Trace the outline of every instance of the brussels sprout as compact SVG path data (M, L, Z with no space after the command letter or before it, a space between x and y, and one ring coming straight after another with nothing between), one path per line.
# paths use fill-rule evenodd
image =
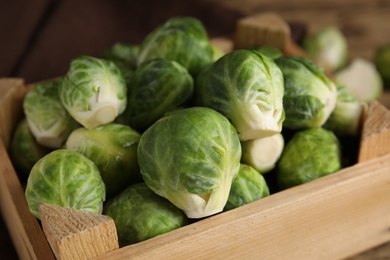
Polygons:
M374 63L377 70L381 76L384 84L386 86L390 86L390 43L388 43L376 49L374 56Z
M12 137L10 146L9 150L9 154L12 162L16 170L20 175L20 177L27 177L35 163L50 151L50 150L38 144L33 136L30 131L29 127L25 118L24 117L17 125Z
M72 116L74 118L85 127L89 129L98 126L113 122L117 117L120 114L125 110L127 102L127 87L123 77L118 67L112 62L108 60L100 59L88 56L79 56L71 61L70 67L64 79L60 89L60 95L62 103Z
M332 26L328 26L322 28L314 34L308 35L303 39L302 46L305 51L312 57L314 62L321 67L328 71L333 72L345 66L347 60L348 54L348 50L347 41L343 33L336 27Z
M287 144L277 165L277 181L280 188L287 188L302 184L335 172L341 168L341 154L339 141L332 131L330 131L323 128L309 128L295 133Z
M250 166L245 164L241 164L239 171L236 177L233 181L229 195L228 200L224 208L224 211L230 210L244 205L255 201L267 196L270 194L268 186L263 176L253 168Z
M283 54L279 49L273 47L267 46L262 46L258 48L256 48L257 51L266 56L272 59L276 59L284 55Z
M365 103L357 100L351 91L343 85L339 84L336 84L337 88L337 99L336 106L326 122L323 126L325 128L333 131L336 135L343 136L358 136L360 132L361 126L361 119Z
M213 62L217 60L223 56L224 55L225 55L224 51L218 46L213 44L211 45L212 47L212 52L213 56L212 60Z
M140 49L139 45L132 44L126 43L118 42L114 44L109 48L102 51L102 57L109 60L116 62L122 63L128 65L131 69L135 69L137 66L137 62L138 56Z
M106 125L97 127L92 129L80 128L73 131L66 142L66 148L81 153L94 162L97 166L105 184L107 195L111 196L118 193L131 184L142 181L137 159L137 150L140 134L128 126L111 123Z
M383 91L383 83L382 79L373 62L365 59L359 58L355 58L348 66L338 72L334 74L335 81L346 86L355 96L359 101L369 102L374 100L380 97Z
M283 56L275 60L282 71L284 79L284 83L285 91L283 100L283 104L285 112L285 120L282 126L291 129L300 129L312 127L320 127L324 124L335 107L337 98L337 90L335 84L325 76L322 69L304 57L298 56Z
M144 181L151 189L159 195L166 198L179 208L183 210L189 218L202 218L222 211L228 197L233 178L237 175L239 169L241 154L241 148L237 132L228 120L222 115L213 109L202 107L190 107L172 112L167 116L158 120L142 134L138 148L138 161Z
M131 82L133 78L135 71L129 67L129 65L123 62L119 61L114 61L115 64L118 68L119 69L124 80L128 90L129 90Z
M136 69L137 65L137 60L139 52L139 46L134 44L124 43L118 42L113 45L109 48L102 51L102 57L109 60L113 61L120 70L122 74L127 85L129 85L134 74L134 70Z
M143 241L156 236L179 228L187 224L188 220L183 212L163 197L157 195L144 183L138 183L130 186L109 201L104 208L104 214L110 216L114 220L117 230L120 246L124 246Z
M236 50L227 54L213 64L205 67L197 76L195 85L196 101L197 105L213 108L227 117L232 123L237 130L241 141L244 141L269 136L281 132L282 124L284 119L283 102L283 96L284 90L282 73L278 67L271 58L265 56L256 51L248 50Z
M156 58L163 58L176 61L186 68L193 76L205 65L212 63L213 59L213 54L212 47L205 29L202 23L198 19L191 17L173 17L158 27L149 34L141 45L138 60L138 66L145 61Z
M33 167L28 178L25 193L30 212L40 220L39 209L40 203L46 203L63 207L73 208L88 212L95 214L101 214L103 207L103 202L105 199L105 186L98 169L92 161L80 153L63 149L58 149L42 157Z
M49 148L60 148L66 140L68 136L75 128L79 127L79 124L70 115L62 104L59 95L59 91L61 84L61 79L56 79L54 80L49 80L36 85L36 87L30 90L26 95L23 102L23 108L27 122L31 131L37 142L39 144Z
M284 147L284 139L282 134L279 133L269 137L260 138L241 142L242 150L242 155L241 162L250 166L262 174L266 173L272 170L275 166L283 151Z
M124 114L124 118L131 127L142 132L168 111L177 108L192 97L193 93L193 79L186 69L178 63L174 61L163 59L153 59L145 62L138 67L136 71L131 85L131 89L128 98L128 105Z

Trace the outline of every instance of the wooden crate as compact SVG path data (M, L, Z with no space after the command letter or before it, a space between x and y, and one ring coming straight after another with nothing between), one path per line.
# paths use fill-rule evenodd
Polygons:
M390 125L390 112L379 103L373 103L367 113L366 123L370 125L363 134L362 145L368 153L360 153L362 162L333 174L305 184L277 193L245 206L213 216L160 236L101 255L95 259L185 259L189 258L206 259L238 258L313 259L340 259L360 252L390 240L390 202L390 157L387 146L389 142L388 129ZM50 259L54 257L39 223L28 210L24 192L8 156L6 147L9 143L12 132L22 113L22 99L27 91L22 79L0 79L0 117L1 121L0 160L0 188L1 210L18 253L21 259Z
M181 228L145 241L114 250L94 257L94 259L263 259L341 259L361 252L390 240L390 174L390 135L388 134L390 126L390 112L380 102L373 102L366 111L359 155L359 163L333 174L299 186L282 191L242 207L207 218ZM2 78L0 84L0 203L3 217L10 232L12 240L21 259L55 259L54 254L37 219L29 212L22 185L11 163L7 150L14 128L22 116L22 101L29 88L25 86L23 79L13 78ZM80 260L83 254L79 252Z

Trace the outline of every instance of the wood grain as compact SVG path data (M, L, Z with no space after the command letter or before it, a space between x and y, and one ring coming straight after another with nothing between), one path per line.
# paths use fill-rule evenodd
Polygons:
M349 55L351 59L357 57L372 59L377 47L381 46L386 43L390 43L390 1L386 0L358 0L354 1L350 0L340 1L333 0L327 1L322 1L298 0L294 1L276 0L232 0L228 1L220 0L202 0L205 4L210 3L214 4L218 3L221 6L241 12L244 16L254 14L261 12L275 12L288 22L301 23L306 25L309 33L317 30L322 27L330 25L338 26L345 35L348 41L349 51Z
M383 105L377 101L373 101L369 106L364 121L361 137L361 141L358 161L361 162L385 155L390 153L390 111Z
M54 259L54 256L39 224L36 219L29 211L23 188L14 169L7 152L6 144L8 144L17 121L21 116L22 108L21 103L26 91L23 84L23 80L19 79L0 79L0 88L2 95L0 99L0 137L0 207L3 218L8 228L16 250L21 259Z
M137 244L131 245L96 258L97 259L180 259L186 259L196 256L196 259L331 259L342 259L382 243L390 239L390 206L388 202L390 177L388 173L390 169L390 154L345 169L335 174L324 177L298 187L286 190L234 210L205 219L193 224Z
M4 143L6 148L8 147L8 143L11 138L13 128L20 119L22 114L22 106L15 106L15 104L20 104L26 92L23 79L19 78L0 78L0 93L3 93L0 97L0 117L1 121L0 128L0 138Z
M55 255L58 260L65 260L88 259L114 250L119 248L118 238L114 221L108 216L84 212L79 210L51 205L44 203L40 205L39 210L43 230L48 240Z
M248 16L238 20L234 34L234 46L236 49L245 48L249 48L257 46L268 46L276 48L283 51L290 45L291 37L291 33L289 25L280 17L276 14L271 12L267 12L265 13L259 13L255 15Z

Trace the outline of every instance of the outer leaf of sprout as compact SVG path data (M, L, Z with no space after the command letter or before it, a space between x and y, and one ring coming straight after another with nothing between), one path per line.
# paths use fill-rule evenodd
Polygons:
M164 233L168 232L186 225L188 221L184 213L167 200L156 194L144 183L140 183L129 186L122 192L110 200L104 210L104 214L112 217L117 228L119 242L121 246L137 243Z
M227 54L211 65L206 67L197 75L196 82L196 101L198 105L212 108L218 111L227 117L232 123L237 130L241 141L244 141L269 136L281 132L282 124L284 119L283 100L284 89L283 82L283 77L279 68L272 59L257 52L252 50L237 50Z
M149 33L141 45L140 52L138 58L138 66L145 61L157 58L163 58L176 61L186 68L192 75L196 75L200 70L204 66L211 63L213 60L213 51L206 30L203 25L198 19L191 17L173 17L168 20Z
M75 119L86 128L91 128L113 122L125 109L127 102L127 87L123 77L118 67L113 62L88 56L80 56L72 60L69 70L64 79L60 89L60 96L62 103L71 115Z
M334 75L335 81L346 86L355 96L359 101L368 102L379 98L383 91L383 83L382 79L373 62L361 58L357 58L352 60L350 64L342 70L338 72Z
M337 90L335 84L329 79L325 75L322 69L307 59L299 56L284 56L276 59L276 62L283 73L284 81L284 87L285 91L283 99L283 104L286 117L282 126L291 129L300 129L312 127L320 127L324 124L335 107L337 98Z
M225 206L224 211L236 208L255 201L267 196L270 194L268 186L265 179L262 174L258 172L250 166L245 164L241 164L240 169L236 177L233 182L230 192L227 204Z
M193 107L175 111L155 123L142 134L138 148L138 161L144 181L154 192L166 198L179 208L183 210L189 218L202 218L222 211L226 203L232 182L239 169L241 154L241 146L235 129L224 116L212 109L203 107Z
M303 42L303 47L307 52L313 59L315 63L329 71L333 72L340 69L346 65L348 54L348 48L347 41L345 37L341 31L337 27L329 26L323 28L317 32L313 34L306 37Z
M109 124L93 128L94 129L78 128L72 132L66 142L66 148L70 150L76 151L84 155L95 163L98 168L106 187L107 195L111 196L117 194L131 184L142 181L137 159L137 148L140 137L139 133L128 126L119 124L110 123Z
M29 208L31 213L39 219L39 204L46 203L59 206L73 208L96 214L101 214L103 207L103 203L105 199L105 185L95 164L85 156L77 152L63 149L58 149L46 155L37 162L33 167L28 178L25 193Z
M60 91L62 81L61 79L51 80L39 84L28 92L24 99L23 106L29 128L37 143L43 146L56 149L62 146L71 132L80 125L76 122L61 103L59 90Z
M337 171L341 168L341 154L339 141L333 132L330 131L323 128L312 128L296 132L287 144L277 165L277 180L280 188L283 189L288 188L314 180L323 176L331 174Z
M343 85L337 83L337 92L338 94L336 106L328 119L324 125L324 128L331 130L338 135L341 136L349 135L350 136L358 136L361 129L363 108L368 104L364 102L357 100L351 91Z

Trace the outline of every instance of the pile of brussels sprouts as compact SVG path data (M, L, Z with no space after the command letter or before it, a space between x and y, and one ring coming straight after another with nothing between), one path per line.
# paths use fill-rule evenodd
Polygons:
M335 172L345 165L343 138L358 137L360 129L360 117L364 103L358 100L349 89L326 76L321 66L304 57L283 55L280 51L266 47L242 49L224 53L210 43L206 30L200 21L191 17L174 17L157 27L139 45L118 43L103 51L101 57L83 56L75 57L70 63L68 72L62 77L37 84L25 97L23 105L25 116L15 131L10 149L11 158L20 176L27 179L25 195L31 212L39 219L39 204L45 203L74 208L97 214L105 214L114 218L121 246L132 244L181 227L199 219L244 205L267 196L272 193L304 183Z

